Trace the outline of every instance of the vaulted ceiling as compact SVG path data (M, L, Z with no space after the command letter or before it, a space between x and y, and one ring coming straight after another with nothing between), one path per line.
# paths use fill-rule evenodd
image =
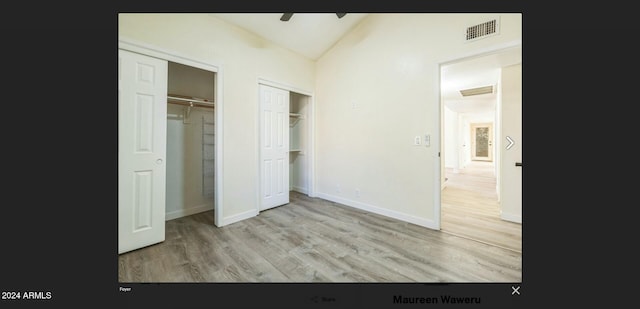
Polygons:
M288 21L280 21L282 13L216 13L211 15L253 33L311 59L316 60L329 49L341 38L369 14L350 13L340 18L334 13L294 13Z
M294 13L290 20L285 22L280 20L282 13L218 13L210 15L237 26L313 60L317 60L337 42L370 14L357 13L349 13L339 19L335 13ZM501 67L521 62L521 48L514 48L501 52L488 55L446 65L442 69L441 94L446 106L455 111L473 113L495 111L496 93L465 97L460 95L459 90L497 84Z

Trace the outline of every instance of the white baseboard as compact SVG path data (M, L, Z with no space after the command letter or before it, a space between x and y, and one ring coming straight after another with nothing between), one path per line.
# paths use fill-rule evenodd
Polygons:
M422 218L412 215L375 206L331 195L324 193L317 193L317 197L320 198L352 207L384 216L396 219L432 229L437 230L436 223L432 220Z
M253 209L241 213L223 218L222 219L222 225L220 226L225 226L234 223L247 219L257 216L259 212L257 210Z
M501 212L501 219L517 223L522 223L522 219L521 215L511 214L503 212Z
M292 186L292 190L298 192L305 194L308 194L308 190L305 188L297 186Z
M205 204L197 206L181 209L165 213L165 221L166 221L182 217L187 216L206 211L212 210L214 209L212 204Z

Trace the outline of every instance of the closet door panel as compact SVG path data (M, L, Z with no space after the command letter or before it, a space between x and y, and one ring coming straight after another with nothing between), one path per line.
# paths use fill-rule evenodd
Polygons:
M264 210L289 203L289 95L288 91L264 85L259 85L260 89L260 118L261 142L260 140L261 201L260 210Z
M166 133L167 61L119 49L118 139L118 252L122 253L164 241L165 237Z

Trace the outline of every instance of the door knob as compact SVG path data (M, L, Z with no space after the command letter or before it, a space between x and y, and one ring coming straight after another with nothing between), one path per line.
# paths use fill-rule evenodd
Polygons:
M163 160L159 158L159 159L156 160L156 162L158 165L162 164Z

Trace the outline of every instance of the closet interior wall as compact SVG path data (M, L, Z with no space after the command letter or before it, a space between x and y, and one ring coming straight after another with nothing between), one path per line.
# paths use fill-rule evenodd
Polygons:
M168 99L167 110L166 206L166 220L173 219L205 211L212 211L214 207L214 155L215 151L214 138L214 108L198 107L188 107L172 103ZM176 63L169 62L168 69L168 96L189 97L214 102L214 89L215 73L208 71Z
M308 119L309 113L309 96L304 95L293 92L290 92L290 150L289 154L290 160L290 179L289 183L290 187L290 191L296 191L301 193L308 194L308 188L309 184L308 175L308 149L309 123Z

